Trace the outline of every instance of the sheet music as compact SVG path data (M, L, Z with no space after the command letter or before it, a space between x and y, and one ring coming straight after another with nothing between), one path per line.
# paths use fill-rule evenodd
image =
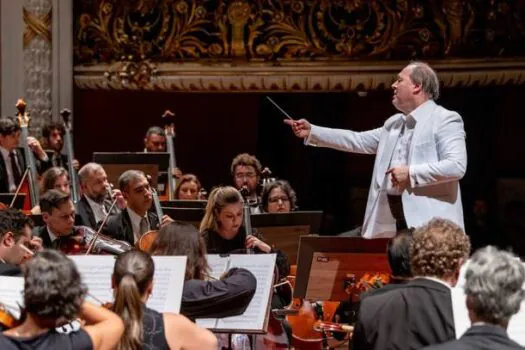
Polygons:
M153 287L153 292L147 303L148 307L159 312L171 312L178 313L180 309L186 264L186 256L154 256L155 268ZM113 291L111 288L111 276L113 272L115 257L107 255L94 255L78 256L69 256L75 263L82 277L83 282L87 285L89 293L99 300L94 300L91 296L87 296L88 300L97 304L101 302L108 302L113 301Z
M228 255L227 257L221 256L217 254L208 254L207 257L208 264L210 268L209 275L214 278L216 279L220 279L221 275L226 271L228 270L230 262L230 258Z
M451 294L452 300L452 306L456 335L457 340L470 328L471 324L468 314L468 310L466 304L466 297L464 289L465 281L465 274L468 261L463 266L460 275L463 274L463 279L459 281L455 288L452 288ZM525 301L521 303L520 310L511 319L507 330L508 336L522 346L525 346ZM525 283L522 288L525 289Z
M20 309L18 305L23 305L24 278L22 277L16 277L0 276L0 301L16 318L20 318Z
M218 319L198 319L197 324L202 327L229 330L236 330L260 332L264 330L265 322L267 315L269 301L272 290L273 276L275 268L276 254L255 254L253 255L232 255L219 259L230 260L230 268L235 267L241 267L246 269L253 273L257 280L257 286L256 291L250 303L245 311L242 315L235 316ZM216 263L216 259L212 262ZM216 266L220 266L218 262Z

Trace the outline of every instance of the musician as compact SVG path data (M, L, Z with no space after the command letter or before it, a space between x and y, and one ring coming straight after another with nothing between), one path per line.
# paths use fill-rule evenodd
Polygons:
M191 224L172 222L161 229L150 250L152 255L187 256L184 288L180 313L192 319L199 318L214 318L234 316L243 313L254 295L257 281L251 272L242 268L232 268L219 280L207 280L210 272L206 257L207 253L205 242L197 229Z
M265 186L261 198L261 206L264 212L273 213L287 213L296 210L296 194L287 180L277 180Z
M105 232L113 238L125 241L133 245L138 241L143 234L151 230L157 230L161 226L173 221L169 216L165 215L159 219L155 213L149 212L152 206L152 190L146 177L142 171L134 170L128 170L121 175L119 179L119 187L127 203L127 207L118 214L110 217L105 228Z
M46 124L45 124L42 130L42 145L48 157L49 161L49 166L55 167L59 167L68 168L68 162L67 155L62 153L64 144L65 129L63 123L59 122L51 122ZM78 171L79 165L78 160L74 159L72 164L74 169Z
M411 260L411 272L416 277L402 287L378 295L368 296L361 301L358 319L353 334L353 349L419 349L425 346L444 342L455 338L455 332L451 300L451 288L456 285L461 266L468 257L470 250L469 238L458 225L447 219L435 218L415 230L410 250Z
M59 190L70 195L71 189L69 175L66 169L59 167L53 167L46 170L42 175L40 182L40 193L41 195L45 193L51 189ZM37 205L31 209L31 213L36 215L41 214L40 207L41 206Z
M145 144L144 152L166 152L166 135L164 129L160 127L156 126L151 126L147 131L144 140L144 146Z
M184 174L179 180L175 189L174 194L174 198L180 200L196 200L200 199L200 193L202 188L200 182L196 176L192 174Z
M117 202L111 211L111 215L117 215L126 205L125 200L120 190L115 189L111 190L104 168L100 164L94 163L86 163L80 170L78 174L82 193L81 197L77 204L77 208L80 219L80 225L87 226L95 229L100 222L106 217L111 207L112 202L107 193L111 191L112 197L116 198Z
M57 240L62 237L69 237L73 232L76 210L69 194L53 189L43 194L40 199L39 203L42 214L42 218L45 224L44 226L34 228L34 234L42 239L44 247L51 248L55 245Z
M80 275L73 262L60 252L53 250L45 250L35 255L26 265L25 271L24 306L27 315L25 321L19 326L8 330L0 334L0 349L112 349L117 345L124 331L123 321L111 311L84 301L87 289L82 283ZM87 324L79 330L67 333L60 333L54 328L61 322L71 320L78 317Z
M26 169L26 161L22 152L18 149L20 138L20 126L15 117L0 117L0 151L1 155L0 160L0 192L6 193L11 192L15 192L22 178L23 174ZM27 141L28 145L35 155L36 166L39 173L46 169L45 165L48 160L47 156L40 144L34 137L28 137Z
M154 262L150 255L139 250L134 250L119 255L116 260L112 277L112 286L115 292L115 301L112 310L124 320L125 331L119 345L119 349L158 349L213 350L217 349L217 339L210 331L198 327L184 316L172 313L160 313L144 305L153 291Z
M0 211L0 275L7 276L21 276L22 274L20 267L26 260L31 258L32 254L27 250L38 251L42 250L42 243L41 239L32 236L33 223L29 216L17 209L9 208Z
M247 192L245 199L251 204L251 213L254 214L262 212L259 206L260 202L258 195L258 186L262 169L262 166L259 160L255 156L245 153L243 153L236 156L233 160L231 166L231 171L235 187L240 191L244 188Z

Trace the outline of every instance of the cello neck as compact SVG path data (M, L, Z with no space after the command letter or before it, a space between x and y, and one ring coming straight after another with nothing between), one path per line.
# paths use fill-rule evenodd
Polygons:
M174 199L173 197L176 186L176 180L172 172L177 167L176 163L174 143L175 133L174 113L168 110L167 109L162 116L165 122L166 147L169 154L168 184L168 198L170 201Z
M80 197L80 188L78 176L73 166L73 162L74 158L72 137L71 124L71 118L70 120L71 112L69 109L63 109L60 113L63 119L65 132L64 139L64 144L68 161L68 170L71 181L72 199L75 204L79 201Z

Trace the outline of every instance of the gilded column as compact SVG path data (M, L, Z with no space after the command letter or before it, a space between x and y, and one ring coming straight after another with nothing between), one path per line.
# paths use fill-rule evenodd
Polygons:
M44 124L52 119L52 110L53 106L52 93L53 75L52 62L52 36L51 32L52 20L52 0L24 0L23 13L24 26L23 43L24 89L24 97L28 104L28 110L32 118L30 125L33 134L40 134L41 129Z

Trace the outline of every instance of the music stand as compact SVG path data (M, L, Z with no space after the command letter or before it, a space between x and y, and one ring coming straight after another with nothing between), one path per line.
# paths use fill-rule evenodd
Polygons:
M118 184L118 180L121 174L130 169L143 171L147 175L151 175L151 183L152 187L157 188L158 178L158 171L167 169L169 165L169 153L161 152L152 153L136 152L93 152L93 161L102 165L107 174L109 183Z
M191 208L173 208L161 207L164 214L169 216L174 220L188 223L192 224L196 227L199 228L201 220L204 216L205 210L201 209Z
M348 299L348 295L345 291L345 283L350 283L353 278L357 283L365 273L391 273L387 258L386 247L389 239L367 239L352 237L324 236L302 236L300 239L296 283L294 291L294 297L319 300L343 301Z
M169 201L161 201L161 205L162 207L171 208L188 208L201 209L205 209L207 204L207 200L173 200Z
M322 218L322 211L296 211L298 212L280 213L271 213L255 214L251 215L251 226L262 233L266 242L278 248L286 254L291 264L295 264L297 260L299 241L300 236L319 232Z
M26 195L26 193L18 193L16 198L12 206L14 208L22 210L25 201ZM10 206L15 194L13 193L0 193L0 202L4 204L9 207Z

